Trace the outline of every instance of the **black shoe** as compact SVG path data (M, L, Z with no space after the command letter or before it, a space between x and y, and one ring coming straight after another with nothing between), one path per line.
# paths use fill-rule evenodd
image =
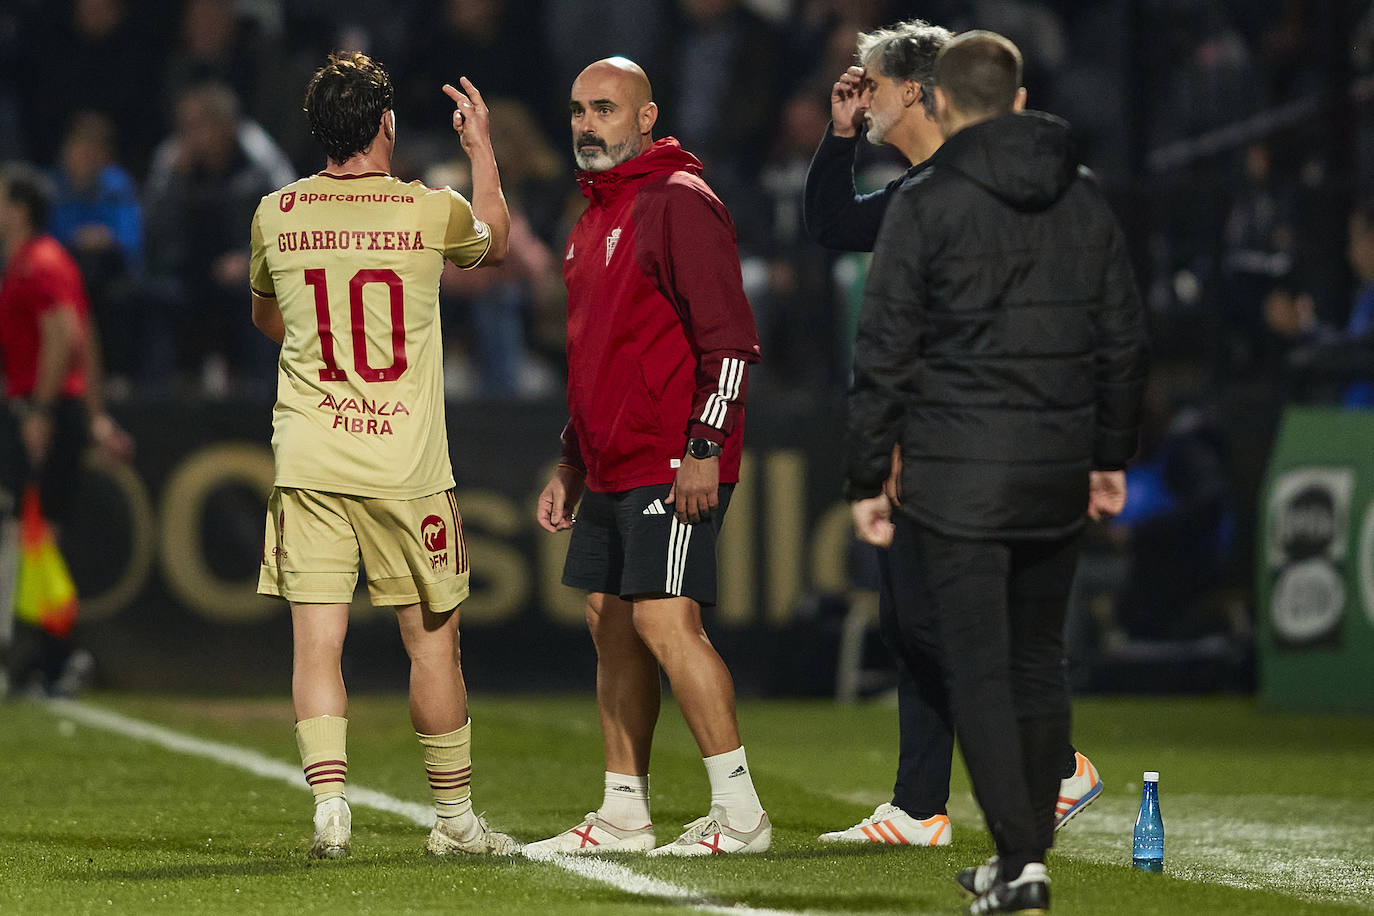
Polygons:
M1028 916L1048 913L1049 906L1049 882L1044 865L1040 863L1028 863L1015 880L1008 882L999 878L969 906L967 913L973 916L1010 913Z
M975 897L987 891L995 881L998 875L998 858L995 854L980 865L963 869L956 874L955 880L966 893Z

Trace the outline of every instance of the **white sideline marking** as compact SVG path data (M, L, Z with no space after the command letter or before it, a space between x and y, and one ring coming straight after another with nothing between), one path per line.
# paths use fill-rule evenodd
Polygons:
M114 712L71 700L49 700L46 705L55 713L90 726L154 744L174 751L231 765L256 775L308 790L308 785L300 768L242 747L199 738ZM681 903L701 912L745 916L802 916L798 912L714 903L705 894L636 872L620 864L590 857L578 857L559 854L529 856L532 861L548 862L579 876L628 893ZM348 802L403 816L421 827L433 826L435 814L432 806L404 801L379 791L362 788L350 782L348 789Z

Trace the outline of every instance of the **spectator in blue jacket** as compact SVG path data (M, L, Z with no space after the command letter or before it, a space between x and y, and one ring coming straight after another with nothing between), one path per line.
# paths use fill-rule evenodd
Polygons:
M130 307L135 300L133 285L142 268L142 210L134 178L116 159L116 128L108 115L95 111L80 111L72 118L61 145L59 163L52 176L55 194L48 229L74 256L88 287L95 326L99 333L107 374L118 390L118 380L133 376L139 364L140 323Z

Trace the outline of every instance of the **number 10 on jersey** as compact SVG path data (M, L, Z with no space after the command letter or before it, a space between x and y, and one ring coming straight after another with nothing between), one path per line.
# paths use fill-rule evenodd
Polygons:
M354 371L365 382L388 382L397 380L407 368L404 315L404 292L401 277L392 269L360 269L349 280L349 309ZM368 360L363 289L373 283L386 285L388 291L391 332L392 364L384 367L373 367ZM305 269L304 282L313 288L323 367L318 374L321 382L345 381L348 373L337 365L329 305L326 273L325 269Z

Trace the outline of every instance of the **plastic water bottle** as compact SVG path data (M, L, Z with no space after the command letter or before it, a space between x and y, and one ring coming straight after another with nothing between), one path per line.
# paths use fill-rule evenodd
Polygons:
M1158 873L1164 870L1164 828L1158 798L1159 772L1148 771L1143 774L1144 781L1140 808L1133 834L1133 866L1142 871Z

